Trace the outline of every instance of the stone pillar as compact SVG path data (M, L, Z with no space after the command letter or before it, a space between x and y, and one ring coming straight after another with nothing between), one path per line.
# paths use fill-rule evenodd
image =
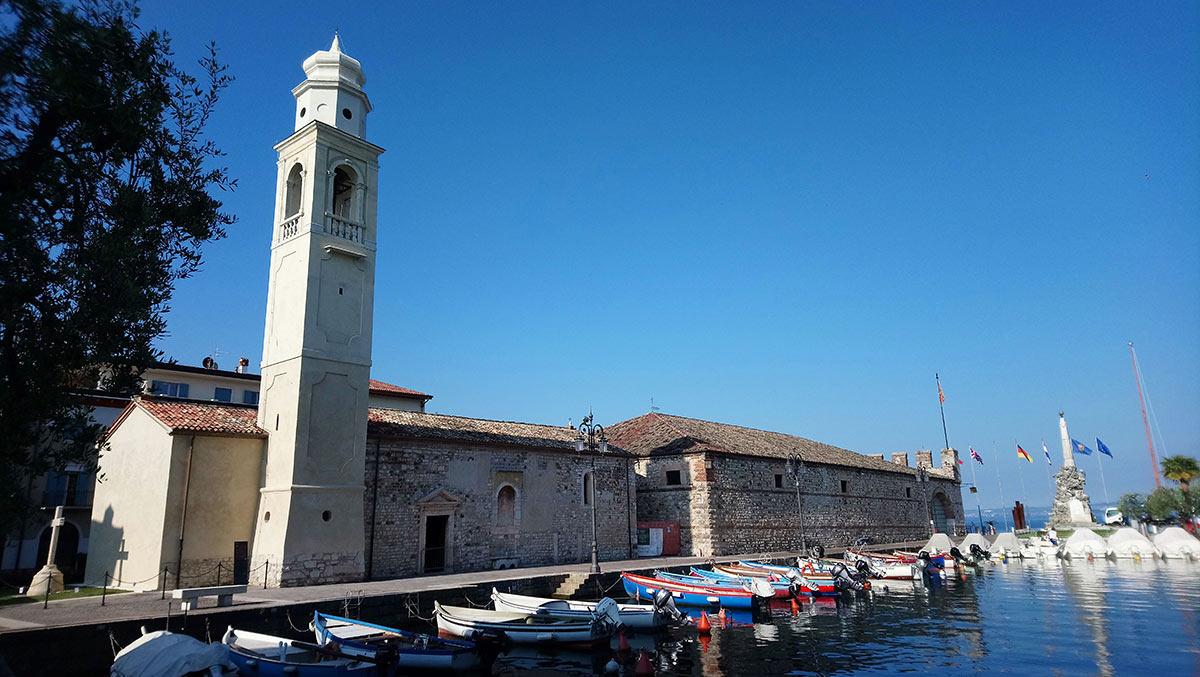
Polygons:
M1056 492L1049 524L1055 527L1090 526L1096 523L1090 507L1090 500L1086 492L1086 478L1084 473L1075 466L1072 448L1065 421L1064 413L1060 411L1060 429L1062 440L1064 463L1059 472L1055 474Z
M44 597L48 591L51 593L63 591L64 587L63 574L57 568L54 562L56 555L60 527L66 522L63 516L63 506L56 506L55 516L51 523L51 535L46 565L34 575L26 595L32 597Z
M918 450L916 453L916 463L917 467L933 468L932 455L932 450Z
M891 461L896 464L908 467L909 464L908 459L908 454L905 452L896 452L891 454Z

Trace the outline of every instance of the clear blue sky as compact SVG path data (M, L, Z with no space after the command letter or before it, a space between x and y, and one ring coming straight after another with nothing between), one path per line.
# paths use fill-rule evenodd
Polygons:
M816 3L396 3L258 3L146 2L142 23L169 31L181 61L192 62L212 39L237 78L210 129L241 186L226 202L239 219L226 240L207 249L205 271L179 285L162 350L191 365L219 347L222 367L261 356L276 160L272 146L291 132L301 62L340 31L345 51L362 61L372 104L367 138L383 147L373 375L433 394L431 412L562 425L593 410L604 425L647 412L653 400L663 412L792 433L870 454L943 446L934 374L942 374L950 443L985 456L980 478L983 505L998 505L997 472L1004 478L1006 504L1024 494L1032 506L1050 503L1041 439L1059 460L1057 412L1065 409L1072 436L1092 444L1099 435L1117 455L1105 468L1110 495L1154 486L1127 344L1134 340L1168 454L1200 454L1200 29L1197 3L961 3L930 5ZM1095 457L1082 459L1094 502L1103 499ZM1035 455L1033 466L1015 459L1016 441Z

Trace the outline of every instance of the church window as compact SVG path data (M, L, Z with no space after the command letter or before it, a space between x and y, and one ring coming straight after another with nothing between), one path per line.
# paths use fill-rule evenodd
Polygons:
M326 510L322 512L322 520L326 522L330 521L331 519L331 511L327 510Z
M285 210L284 219L300 213L301 200L303 185L303 167L298 163L292 167L289 173L286 184L286 191Z
M347 120L352 119L352 113L350 109L349 108L345 108L342 110L342 114Z
M583 499L584 505L592 505L594 498L594 480L592 471L584 474L583 481Z
M266 511L264 515L264 522L269 522L271 515L270 511Z
M499 490L497 497L497 526L506 527L515 526L515 518L516 494L515 490L512 486L506 485Z
M213 400L220 402L232 402L232 389L217 387L214 392Z
M665 474L666 485L682 485L681 476L681 471L676 469L677 470L667 470Z
M306 108L302 107L299 114L301 118L305 117L306 112Z
M333 184L333 208L332 213L336 216L346 219L355 220L355 215L353 195L357 178L352 169L345 166L340 166L334 171Z

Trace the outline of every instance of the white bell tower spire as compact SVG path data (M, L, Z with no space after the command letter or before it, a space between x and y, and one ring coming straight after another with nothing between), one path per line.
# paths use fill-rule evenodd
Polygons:
M337 36L329 50L315 53L304 61L305 81L292 90L297 102L296 131L275 147L279 158L258 424L268 432L267 459L254 536L252 568L270 585L294 585L361 580L364 570L363 490L373 309L379 147L364 141L365 117L370 110L360 63L342 52Z

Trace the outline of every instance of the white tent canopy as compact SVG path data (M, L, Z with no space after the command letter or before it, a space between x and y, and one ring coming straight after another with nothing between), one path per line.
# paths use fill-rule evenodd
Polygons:
M990 551L993 547L982 534L976 533L971 533L966 536L958 546L961 552L965 555L970 555L970 545L976 545L981 549L985 551Z
M206 644L189 636L162 631L144 634L119 652L109 673L113 677L171 677L218 668L212 674L223 674L223 669L227 669L229 674L236 672L236 666L229 660L227 647L220 643Z
M990 548L993 552L1005 554L1009 556L1023 556L1022 543L1013 532L1003 532L997 535Z
M1181 527L1169 527L1154 536L1153 542L1164 558L1182 558L1193 559L1200 558L1200 541Z
M1160 554L1158 548L1147 538L1138 531L1130 527L1125 527L1118 530L1108 538L1109 553L1116 558L1154 557Z

